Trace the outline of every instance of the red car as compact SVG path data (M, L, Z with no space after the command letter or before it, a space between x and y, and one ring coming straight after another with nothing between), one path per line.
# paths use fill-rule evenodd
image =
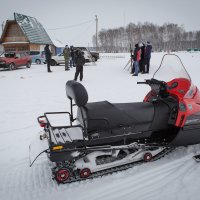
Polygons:
M6 68L10 70L13 70L17 68L23 66L27 66L25 67L30 68L31 66L31 55L30 57L27 53L23 52L4 52L4 53L0 55L0 68Z

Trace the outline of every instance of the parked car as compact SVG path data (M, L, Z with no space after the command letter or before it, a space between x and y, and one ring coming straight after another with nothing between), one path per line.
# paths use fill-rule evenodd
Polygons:
M31 56L24 52L5 52L0 55L0 68L6 68L10 70L13 70L17 68L23 66L27 66L25 67L30 68L31 66Z
M53 66L61 64L64 64L65 62L63 53L61 53L55 56L52 56L51 61L51 65ZM84 54L84 55L86 62L86 63L91 62L93 62L92 57L92 56L88 50L86 49L88 48L82 47L74 47L75 51L77 50L75 49L80 49Z
M29 53L32 58L32 63L34 63L39 64L46 63L45 54L45 52L43 51L30 51Z
M86 62L93 62L91 53L90 52L86 47L75 47L75 51L76 49L80 49L83 53L84 51L84 55Z
M100 57L99 58L99 53L94 51L90 51L85 47L75 47L80 49L85 53L83 54L89 55L86 57L90 58L88 60L88 62L96 62Z
M64 64L65 62L64 56L63 53L61 53L55 56L52 56L51 61L51 66L59 65L60 64Z
M100 58L99 55L99 53L97 52L92 51L92 53L90 50L90 54L92 55L92 61L95 62Z

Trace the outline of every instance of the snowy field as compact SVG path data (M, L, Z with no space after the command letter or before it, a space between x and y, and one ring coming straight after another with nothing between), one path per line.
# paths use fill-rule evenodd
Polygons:
M51 200L55 199L76 200L154 200L199 200L200 178L200 164L197 164L192 158L193 154L200 153L200 145L179 148L158 161L148 163L120 172L91 180L62 185L59 185L51 179L51 172L48 166L47 160L45 155L40 158L31 168L29 166L28 147L32 139L41 129L37 122L37 117L45 112L56 111L70 111L69 102L65 94L65 83L74 78L75 68L73 68L69 71L64 71L64 65L51 67L53 73L47 73L46 65L35 65L34 63L30 69L23 68L13 71L0 71L0 200ZM137 85L136 81L142 81L147 78L151 78L160 63L163 53L153 53L151 63L150 74L139 75L138 77L131 76L129 71L123 69L129 59L129 54L102 54L100 60L95 64L86 64L84 68L84 75L83 84L87 89L89 96L89 102L107 100L114 103L121 102L130 102L141 101L150 88L145 85ZM200 53L176 53L180 56L194 83L200 88Z

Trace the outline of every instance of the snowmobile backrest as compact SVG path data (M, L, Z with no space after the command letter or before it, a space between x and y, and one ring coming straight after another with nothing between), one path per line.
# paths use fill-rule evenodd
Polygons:
M73 99L78 107L85 106L87 104L88 100L88 94L84 86L78 82L73 80L69 80L71 81L67 81L66 86L66 94L69 99Z

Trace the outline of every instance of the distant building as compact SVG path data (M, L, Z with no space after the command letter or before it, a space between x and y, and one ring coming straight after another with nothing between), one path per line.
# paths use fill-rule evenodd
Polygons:
M54 39L53 41L53 45L54 44L56 48L55 47L56 51L56 55L57 55L63 52L63 50L65 46L65 44L59 40L58 39Z
M55 54L55 47L53 43L45 30L42 25L38 22L36 18L31 17L24 15L16 13L14 13L14 20L7 20L3 30L0 42L3 46L5 51L40 51L44 50L44 45L49 44L51 48L52 53Z

